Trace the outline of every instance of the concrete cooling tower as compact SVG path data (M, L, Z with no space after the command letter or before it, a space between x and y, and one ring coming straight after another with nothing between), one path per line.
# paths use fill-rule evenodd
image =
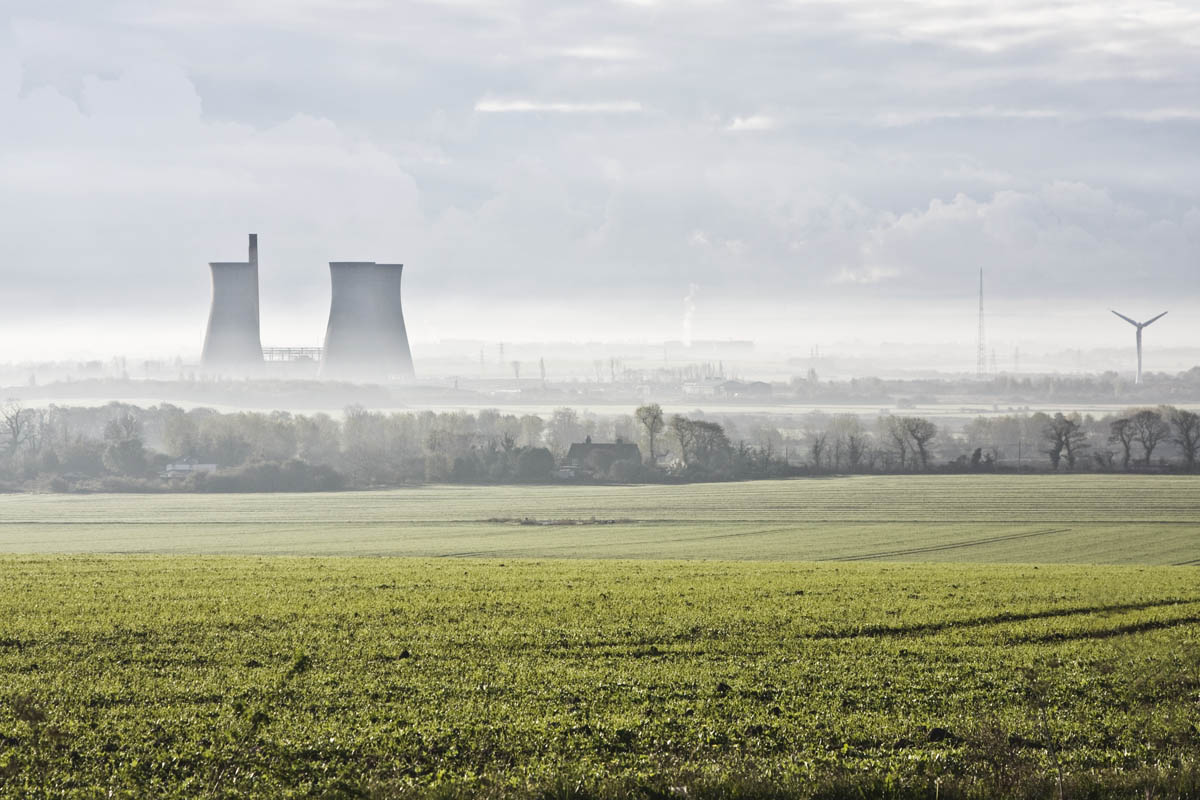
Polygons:
M257 234L249 234L249 258L247 262L210 262L213 287L212 303L201 361L203 369L215 372L235 373L251 371L262 364L262 351L260 335Z
M409 380L415 376L403 315L401 300L401 280L403 265L368 262L330 262L332 292L330 312L324 347L322 373L324 377L366 381Z

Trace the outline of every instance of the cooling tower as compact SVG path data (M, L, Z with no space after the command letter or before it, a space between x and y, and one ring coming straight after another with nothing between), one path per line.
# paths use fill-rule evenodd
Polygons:
M259 314L257 234L249 234L249 260L245 262L210 262L213 286L212 303L202 355L202 368L214 372L235 373L249 371L262 363Z
M329 320L325 339L322 374L327 377L356 380L385 381L391 379L413 379L414 371L401 305L401 280L403 265L368 262L330 262L332 295Z

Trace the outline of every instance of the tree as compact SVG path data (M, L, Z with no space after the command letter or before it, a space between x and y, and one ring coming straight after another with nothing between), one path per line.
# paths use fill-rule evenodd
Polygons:
M548 480L555 465L554 458L548 449L541 447L523 449L517 459L517 473L519 478L524 481L539 481Z
M828 435L826 431L822 430L813 430L808 432L807 437L809 444L809 453L812 461L813 471L820 473L822 466L822 458L827 445Z
M699 467L713 471L720 471L728 466L732 453L732 446L721 424L700 420L693 420L676 414L671 420L672 431L679 443L681 456L687 467Z
M1196 468L1197 456L1200 449L1200 414L1186 410L1172 408L1168 413L1170 423L1176 433L1172 441L1179 447L1184 459L1185 466L1190 471Z
M116 474L134 477L141 477L147 472L147 460L143 444L140 439L124 439L109 443L104 449L103 462L106 468Z
M545 424L541 417L534 415L524 415L519 419L520 433L520 442L523 446L530 447L538 447L541 445Z
M680 447L680 456L685 465L691 465L695 457L695 429L693 421L680 415L674 415L671 420L672 431Z
M141 425L131 414L126 413L108 422L105 426L104 433L105 446L103 461L106 468L117 474L136 477L144 475L147 469L147 459L141 435Z
M920 458L923 471L928 469L929 451L930 442L936 437L938 430L935 424L921 417L904 417L902 421L904 429L911 440Z
M880 421L887 439L890 443L892 450L891 454L899 461L899 469L903 470L906 466L909 445L907 432L900 418L890 415Z
M1143 409L1132 416L1131 423L1134 430L1134 437L1139 443L1143 450L1143 464L1149 466L1153 451L1162 439L1166 438L1170 433L1170 427L1158 412L1151 409Z
M657 436L665 429L664 415L661 406L657 404L648 404L638 408L635 413L638 421L645 430L648 441L648 462L652 465L656 463L655 441Z
M1122 469L1128 471L1131 460L1131 451L1134 438L1134 427L1132 421L1127 416L1111 421L1109 441L1122 445Z
M720 470L727 467L732 450L731 444L722 426L718 423L698 420L693 422L695 460L707 469L714 470Z
M9 401L0 407L0 421L3 425L4 443L4 452L8 455L14 455L26 441L30 434L29 429L29 419L20 403L15 401Z
M311 417L297 416L294 423L296 429L297 451L299 456L308 463L332 465L338 462L341 449L341 427L338 421L323 413L319 413Z
M831 430L835 438L835 453L834 457L836 465L840 469L843 463L848 471L857 472L861 469L869 444L869 436L857 414L840 414L833 417Z
M778 428L773 425L765 424L752 426L750 433L753 444L768 461L777 453L784 449L784 439Z
M553 411L548 427L548 442L552 450L561 457L566 454L571 444L582 440L584 435L583 426L580 422L578 414L573 408L559 408Z
M619 483L631 483L637 480L641 474L642 466L637 460L633 459L627 460L618 460L613 462L610 466L607 472L609 480Z
M1042 422L1042 436L1047 445L1044 451L1049 457L1053 468L1057 470L1063 457L1065 456L1068 468L1073 469L1079 457L1087 447L1086 432L1082 429L1083 422L1078 414L1064 415L1059 411L1052 418L1040 413L1034 417Z
M1065 445L1064 434L1061 426L1056 423L1056 419L1038 411L1034 418L1041 423L1041 433L1045 445L1042 451L1047 455L1051 463L1052 468L1056 470L1059 468L1062 453ZM1061 413L1055 416L1061 418Z

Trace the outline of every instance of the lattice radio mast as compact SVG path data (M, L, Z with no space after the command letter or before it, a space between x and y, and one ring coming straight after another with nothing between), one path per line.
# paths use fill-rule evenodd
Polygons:
M979 270L979 300L977 346L977 376L981 378L987 376L987 358L985 334L984 302L983 289L983 268Z

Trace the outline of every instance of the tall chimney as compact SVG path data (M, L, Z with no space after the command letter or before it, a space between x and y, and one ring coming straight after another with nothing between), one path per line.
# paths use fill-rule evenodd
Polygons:
M411 380L415 375L402 311L401 294L402 265L370 262L330 262L331 286L331 302L321 374L326 377L368 381Z
M257 235L250 233L249 262L210 262L213 289L212 301L201 361L202 367L207 371L231 374L252 372L262 361L259 309Z

